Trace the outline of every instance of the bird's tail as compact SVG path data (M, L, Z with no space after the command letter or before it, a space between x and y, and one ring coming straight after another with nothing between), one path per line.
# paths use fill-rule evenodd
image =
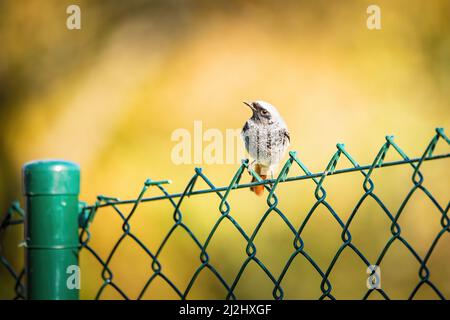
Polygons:
M250 191L254 192L257 195L261 197L264 191L264 185L255 185L257 186L250 187ZM261 166L257 164L256 166L255 164L255 171L264 181L267 177L267 175L262 174L262 170L263 171ZM252 177L252 182L256 182L258 180L254 177Z

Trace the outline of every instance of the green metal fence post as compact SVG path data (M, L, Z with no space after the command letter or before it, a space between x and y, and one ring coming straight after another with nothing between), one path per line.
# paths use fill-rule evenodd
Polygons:
M26 287L28 299L62 299L71 300L79 298L79 279L73 277L79 277L78 262L78 200L80 180L80 170L78 165L70 162L54 160L36 161L25 164L23 168L24 192L26 199L25 237L26 243Z

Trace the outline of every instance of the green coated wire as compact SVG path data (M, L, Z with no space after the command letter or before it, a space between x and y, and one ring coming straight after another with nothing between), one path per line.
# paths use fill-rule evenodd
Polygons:
M433 155L439 141L445 141L449 145L450 141L442 128L437 128L436 132L420 158L409 158L395 141L393 136L387 136L371 164L361 166L349 153L343 144L337 144L337 148L323 172L312 173L299 158L297 153L292 151L276 178L263 180L250 168L248 160L244 160L226 186L217 187L205 174L201 168L197 168L182 193L169 193L164 186L169 180L154 181L147 179L136 199L122 200L114 197L100 196L94 204L90 205L80 202L80 250L87 250L96 260L102 268L100 275L103 280L94 298L101 299L107 287L113 288L123 299L142 299L154 281L159 279L168 284L180 299L188 299L193 287L203 270L209 270L217 279L226 292L225 299L238 299L235 291L250 263L254 263L266 276L273 285L272 295L275 300L285 299L283 285L287 273L295 259L303 259L309 263L321 279L319 299L335 299L332 283L330 279L343 252L349 250L368 267L372 265L380 265L387 253L394 243L400 243L414 258L418 264L418 281L408 297L412 300L423 286L431 288L439 299L445 299L445 295L431 279L431 273L428 264L437 245L444 235L450 232L450 219L448 215L450 202L442 206L424 185L425 178L420 169L425 161L450 158L450 153ZM439 211L440 228L427 251L422 255L412 246L402 232L399 220L407 203L415 192L422 192ZM369 260L353 241L351 231L353 221L362 205L368 199L373 199L390 222L390 237L374 260ZM132 297L119 286L114 277L111 261L126 238L137 244L150 260L151 273L136 296ZM185 288L178 287L166 273L164 266L159 259L169 240L177 230L184 231L199 249L198 265ZM173 211L173 223L158 247L151 251L133 232L132 224L138 208L142 203L152 201L168 201ZM255 240L264 224L271 215L281 218L292 238L292 251L279 274L273 273L259 256ZM341 230L341 242L328 265L320 266L314 258L315 253L305 249L303 231L317 211L321 207L338 225ZM220 273L217 265L220 261L213 263L210 258L208 248L217 231L225 221L229 221L246 243L245 252L246 256L233 278L228 280ZM411 188L397 211L390 210L376 193L372 175L375 170L398 165L411 165ZM328 176L359 171L362 175L362 188L364 192L345 221L328 201L324 183ZM257 185L264 185L268 193L266 201L267 207L253 230L247 234L234 217L234 212L228 200L233 190L252 187ZM282 183L290 183L301 180L310 180L314 185L315 202L299 225L293 224L279 207L279 200L275 190ZM218 210L220 215L203 241L186 224L182 210L184 201L191 196L198 196L209 193L214 194L219 202ZM113 249L103 258L90 244L91 236L90 225L95 222L94 216L105 207L111 207L122 221L122 232L114 242ZM3 255L0 246L0 266L5 267L9 274L15 281L15 298L24 299L24 270L17 272ZM0 233L11 226L23 224L24 213L18 203L13 203L0 225ZM367 290L361 299L367 299L376 291L383 299L390 299L387 291L375 288ZM244 172L249 172L257 181L252 183L239 183ZM401 160L385 162L386 154L394 152L401 156ZM290 177L288 172L296 165L304 174ZM352 165L343 169L337 169L338 162L347 161ZM195 187L199 180L207 184L207 188L196 190ZM162 195L146 196L150 189L157 189ZM127 204L133 205L128 212L122 208Z

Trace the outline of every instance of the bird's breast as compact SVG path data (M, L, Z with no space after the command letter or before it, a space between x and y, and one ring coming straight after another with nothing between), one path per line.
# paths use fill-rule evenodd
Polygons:
M256 124L248 121L243 130L242 135L245 145L245 147L251 157L258 163L268 166L279 163L279 162L283 156L288 144L287 139L285 134L287 131L285 127L277 124L267 125Z

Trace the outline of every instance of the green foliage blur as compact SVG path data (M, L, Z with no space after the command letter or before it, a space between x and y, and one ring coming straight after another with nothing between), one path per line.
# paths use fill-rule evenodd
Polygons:
M444 127L450 133L450 1L408 1L376 0L381 9L382 30L368 30L366 8L375 1L120 1L12 0L0 2L0 209L4 212L12 200L21 198L21 168L24 163L35 159L60 158L77 162L82 168L82 200L92 204L100 194L127 199L136 198L146 178L171 179L170 192L181 192L198 165L175 165L171 159L171 133L179 127L192 131L194 120L202 120L204 128L231 129L241 128L251 113L240 101L263 99L276 105L287 122L291 135L291 150L297 150L299 158L314 172L323 171L340 141L360 164L372 163L387 134L391 134L410 157L420 157L437 127ZM423 258L439 229L440 213L424 194L416 193L400 219L403 234ZM394 299L406 299L418 282L419 263L398 241L389 252L381 266L382 288ZM372 262L390 237L390 224L383 212L373 201L366 201L350 227L355 243ZM135 298L151 274L151 259L130 241L125 241L111 262L115 281L130 297ZM341 229L325 209L316 212L305 230L305 247L322 269L326 269L341 243ZM165 272L182 291L200 264L198 247L181 231L176 233L160 257ZM271 215L256 239L259 257L275 275L279 274L292 251L292 235L279 217ZM246 257L244 240L229 223L224 223L211 243L210 259L230 284ZM171 226L173 210L167 202L142 205L131 221L132 230L151 250L155 250ZM335 298L361 298L366 291L366 267L350 250L346 249L330 276ZM381 169L375 173L376 192L394 214L411 187L411 166ZM361 173L326 178L325 184L329 201L345 222L363 192ZM299 181L279 186L280 207L298 227L315 201L313 181ZM320 296L320 278L304 258L298 257L284 280L285 299L314 299ZM220 214L218 197L210 196L188 198L182 208L186 222L203 242ZM265 198L257 198L246 189L231 193L231 214L250 234L267 208ZM111 208L99 211L92 226L92 243L104 260L121 233L121 221ZM446 297L450 297L450 237L446 233L438 244L429 263L431 278ZM448 204L450 176L446 159L423 164L425 184L444 208ZM264 273L251 262L236 290L237 298L272 298L273 285ZM81 256L82 283L81 296L84 300L93 298L101 283L101 267L86 251ZM188 298L223 298L226 292L208 270L201 273ZM214 184L227 185L238 167L237 163L201 165ZM23 250L16 247L23 237L21 230L5 234L2 240L5 251L17 269L23 264ZM81 7L82 30L67 30L66 25L66 7L74 2ZM169 286L159 280L150 286L144 299L177 298ZM13 286L4 269L0 268L0 298L11 296ZM437 296L425 284L416 297L431 300ZM120 297L111 287L101 297L111 299ZM448 152L448 147L440 144L435 152ZM385 161L401 159L393 153ZM148 195L158 195L156 189L150 189ZM343 160L339 168L351 165Z

